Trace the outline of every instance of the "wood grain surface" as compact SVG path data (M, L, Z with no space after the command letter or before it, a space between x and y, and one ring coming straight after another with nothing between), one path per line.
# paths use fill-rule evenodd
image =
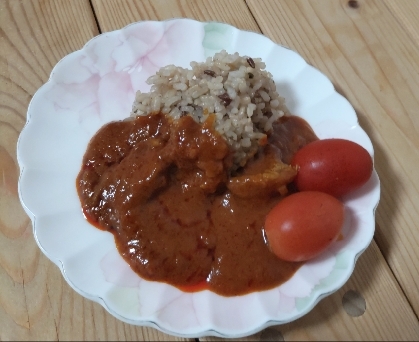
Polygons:
M332 0L141 0L0 0L0 314L0 340L185 340L164 334L152 328L138 327L123 323L109 314L100 305L83 298L71 289L64 280L58 268L47 259L38 248L33 237L31 224L20 204L17 187L19 172L16 154L17 139L26 121L26 113L30 100L38 88L47 81L52 68L64 56L83 47L88 40L100 33L119 29L130 23L141 20L161 20L184 17L205 21L219 21L231 24L238 28L263 33L274 41L292 48L331 79L337 90L347 98L355 108L361 125L371 138L375 149L375 166L381 180L381 199L376 214L376 235L371 245L358 261L354 273L342 289L324 299L307 315L292 323L267 329L242 340L419 340L419 335L419 208L419 56L419 0L362 0L354 1ZM200 340L221 340L211 336Z

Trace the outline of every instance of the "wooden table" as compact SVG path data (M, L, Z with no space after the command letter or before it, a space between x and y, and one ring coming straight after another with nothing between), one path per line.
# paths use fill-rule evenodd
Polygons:
M119 29L132 22L144 20L163 20L175 17L186 17L204 21L222 21L246 30L261 32L276 42L292 48L331 79L336 87L355 107L361 125L371 138L375 149L375 166L381 180L381 200L376 213L376 230L374 241L358 261L355 271L343 288L320 302L309 314L290 324L269 328L246 340L419 340L419 334L419 162L419 1L411 0L172 0L0 0L0 319L0 340L181 340L149 328L131 326L115 319L99 305L80 296L67 285L58 268L45 257L34 242L31 223L21 207L17 191L19 171L16 155L17 138L25 123L28 104L37 89L46 82L53 67L62 57L81 48L89 40L100 33ZM207 337L199 340L219 340Z

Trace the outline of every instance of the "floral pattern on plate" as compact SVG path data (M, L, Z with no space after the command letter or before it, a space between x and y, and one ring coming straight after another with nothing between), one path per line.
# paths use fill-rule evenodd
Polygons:
M361 189L344 199L347 214L342 240L336 242L322 255L302 266L289 281L274 289L235 297L223 297L208 291L185 293L167 284L143 280L130 269L117 252L112 235L92 227L83 217L75 185L82 158L90 138L104 123L128 117L136 90L148 91L149 87L145 81L161 67L170 63L188 68L191 61L202 61L221 49L263 59L290 111L306 119L320 138L337 137L352 140L362 145L373 155L373 149L369 138L358 124L355 112L351 105L335 91L332 84L322 73L310 66L295 52L276 44L260 34L244 31L222 23L203 23L187 19L177 19L161 22L150 21L134 23L120 30L100 35L87 43L82 50L74 52L62 59L52 71L50 79L34 96L29 107L27 123L19 138L18 157L21 173L19 184L19 195L24 208L33 221L35 238L42 251L59 266L67 282L80 294L103 305L114 316L128 323L154 327L173 335L192 337L211 335L226 337L240 337L255 333L270 325L285 323L294 320L310 311L319 300L340 288L351 275L357 258L371 242L374 231L374 215L380 192L379 180L375 170L369 182Z

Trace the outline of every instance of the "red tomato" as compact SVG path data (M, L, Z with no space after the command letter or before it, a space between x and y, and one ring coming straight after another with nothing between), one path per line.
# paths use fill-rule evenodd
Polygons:
M319 191L327 193L336 197L342 196L359 188L369 180L373 169L373 164L372 159L367 150L358 144L348 140L340 139L326 139L315 141L300 149L294 156L290 164L298 167L298 173L295 179L295 183L299 191Z
M265 223L265 230L269 246L272 252L278 257L284 260L291 261L304 261L315 257L325 250L331 243L337 239L343 225L344 219L344 204L334 197L325 193L310 191L306 191L293 194L287 197L280 202L268 213Z

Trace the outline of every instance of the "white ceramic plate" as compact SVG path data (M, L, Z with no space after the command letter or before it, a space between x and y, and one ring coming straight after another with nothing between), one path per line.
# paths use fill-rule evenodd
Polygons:
M112 234L95 229L83 218L76 190L75 182L88 141L102 125L110 121L123 119L129 115L135 92L150 90L145 80L161 66L172 64L188 67L191 60L202 61L221 49L263 59L273 75L279 91L286 99L286 103L291 112L307 120L320 138L339 137L355 141L363 146L373 155L373 148L369 138L358 124L355 112L351 105L335 91L333 85L322 73L310 66L297 53L276 44L260 34L243 31L222 23L205 23L184 19L176 19L162 22L137 22L117 31L102 34L89 41L83 49L72 53L61 60L53 70L49 81L38 90L29 106L26 125L20 136L18 144L18 157L21 173L19 184L20 199L34 226L34 236L40 248L61 270L67 282L80 294L103 305L111 314L128 323L154 327L168 334L189 337L212 335L224 337L240 337L255 333L269 326L289 322L309 312L319 300L340 288L351 275L358 257L371 242L374 231L374 213L379 199L380 187L376 172L362 189L345 198L347 217L343 233L344 239L335 243L318 258L307 263L286 283L274 289L231 298L219 296L209 291L186 293L163 283L145 281L135 274L117 253Z

